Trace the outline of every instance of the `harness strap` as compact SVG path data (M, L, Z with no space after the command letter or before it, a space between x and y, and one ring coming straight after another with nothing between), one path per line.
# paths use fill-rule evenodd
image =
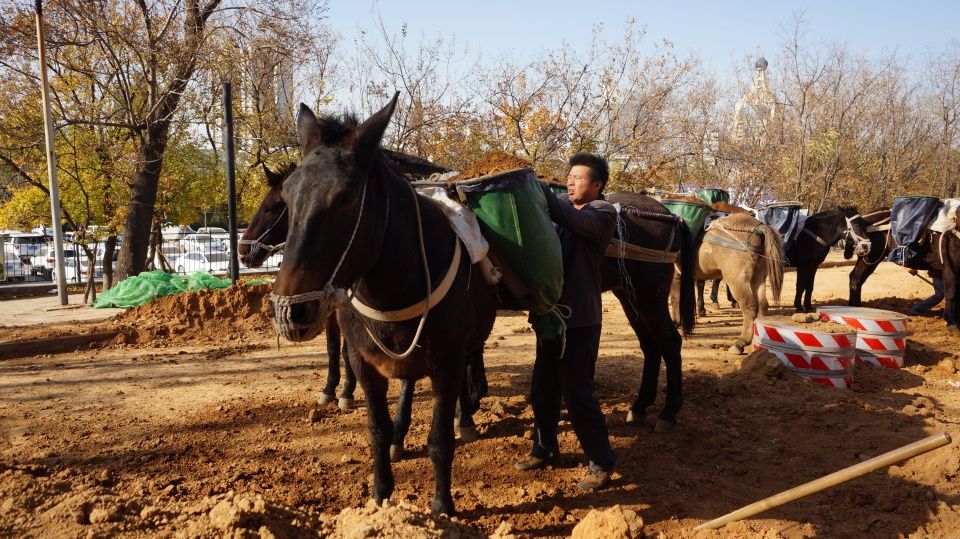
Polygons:
M822 238L818 235L813 232L808 228L804 227L801 232L817 241L816 242L825 247L829 247L829 244Z
M762 254L762 252L759 248L751 247L742 242L730 240L720 237L705 235L703 239L704 242L714 244L719 246L733 249L741 251Z
M669 247L665 250L658 250L635 245L616 239L611 239L610 243L607 247L605 255L609 257L621 258L620 254L621 248L624 254L622 258L637 261L659 263L667 263L671 264L675 263L678 257L678 251L669 251Z
M426 313L429 308L438 304L442 301L450 289L458 273L461 257L461 242L456 238L454 251L450 265L444 277L435 290L430 293L429 297L405 308L388 311L380 311L363 303L352 291L348 291L348 295L352 296L351 305L364 317L383 322L400 322L410 320Z

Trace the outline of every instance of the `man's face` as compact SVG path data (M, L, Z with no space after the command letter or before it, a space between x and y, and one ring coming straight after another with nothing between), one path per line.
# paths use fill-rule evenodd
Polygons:
M577 206L585 205L599 198L601 186L601 182L591 180L590 171L590 167L583 165L575 165L570 169L567 179L567 190L569 199L571 203Z

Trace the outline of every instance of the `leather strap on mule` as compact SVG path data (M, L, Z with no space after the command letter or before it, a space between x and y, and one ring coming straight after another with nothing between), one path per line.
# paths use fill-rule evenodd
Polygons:
M385 322L400 322L413 319L426 313L428 309L436 306L448 293L458 273L461 256L461 243L458 237L455 241L455 247L451 262L446 274L436 289L432 291L428 297L413 305L400 309L388 311L381 311L366 305L351 290L347 293L352 296L351 305L363 316L375 320Z
M816 242L825 247L829 247L829 244L822 238L808 228L804 227L802 230L803 233L813 238Z

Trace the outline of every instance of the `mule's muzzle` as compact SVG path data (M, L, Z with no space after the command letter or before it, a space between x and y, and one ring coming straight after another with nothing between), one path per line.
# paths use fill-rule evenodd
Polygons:
M855 247L854 253L859 257L862 257L868 255L871 249L871 241L858 241Z
M258 243L248 245L242 244L238 246L238 252L240 261L248 268L257 268L261 267L270 254L269 250L264 248Z
M321 334L325 328L326 313L322 313L323 309L323 302L319 300L313 300L300 303L290 304L284 304L274 301L274 324L279 335L291 342L301 342L310 340Z

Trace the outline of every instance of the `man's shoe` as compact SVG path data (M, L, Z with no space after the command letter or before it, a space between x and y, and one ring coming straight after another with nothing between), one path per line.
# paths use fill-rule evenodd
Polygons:
M607 486L610 482L610 472L598 468L590 467L585 475L577 485L581 491L592 491L601 489Z
M532 455L528 455L515 462L515 467L521 471L529 471L541 469L552 463L557 459L553 458L549 459L542 458Z

